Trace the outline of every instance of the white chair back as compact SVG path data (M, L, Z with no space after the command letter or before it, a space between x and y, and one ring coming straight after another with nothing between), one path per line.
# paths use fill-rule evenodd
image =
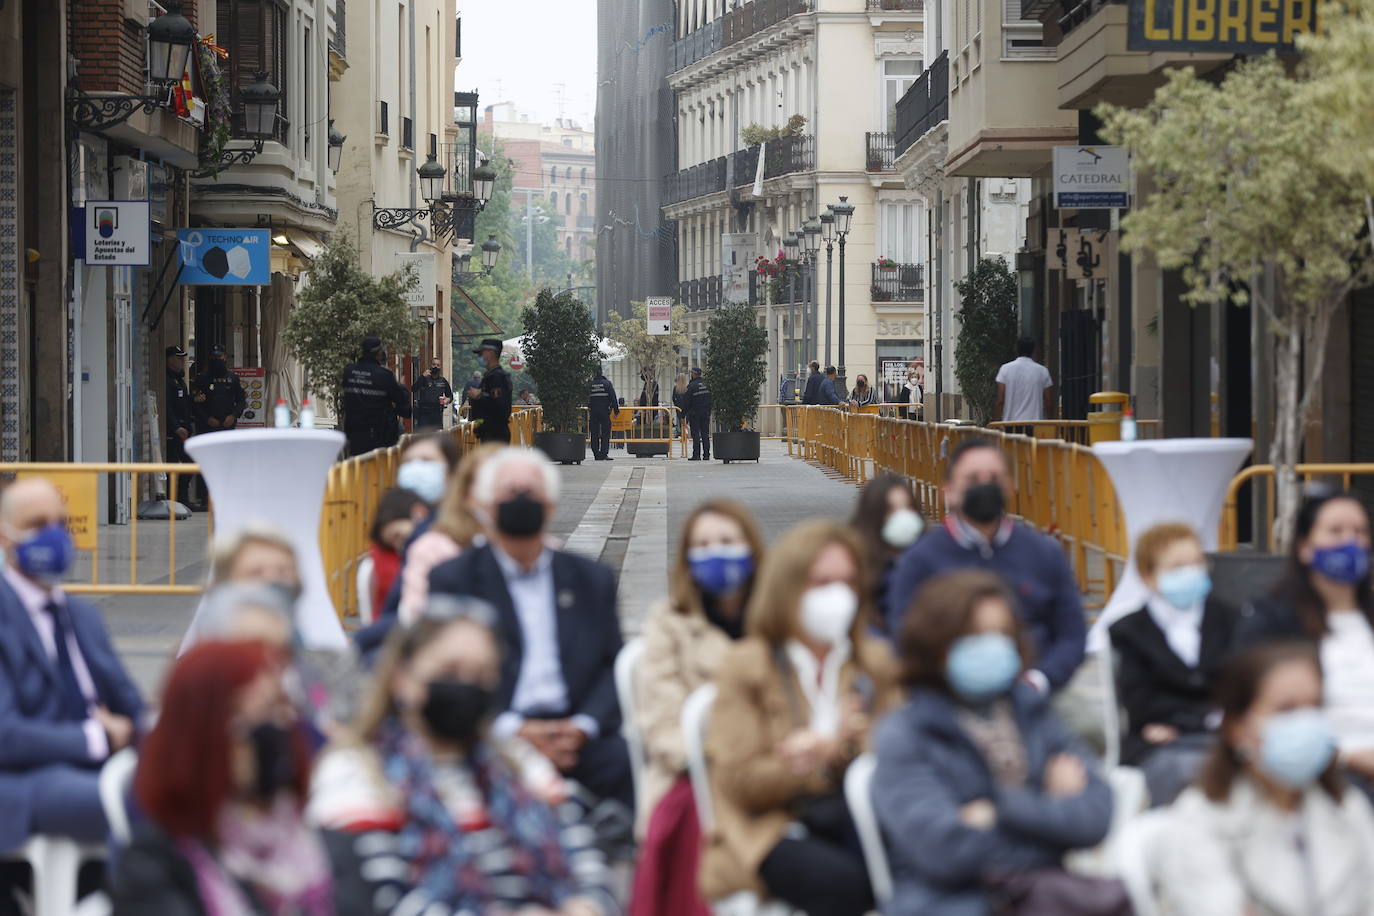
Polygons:
M126 797L137 767L137 752L130 746L111 756L101 769L98 786L100 799L113 840L118 847L127 846L131 838L131 830L126 801Z
M356 592L357 604L360 621L363 625L368 625L374 622L375 610L372 606L372 588L375 571L375 565L373 559L370 555L365 557L358 563L356 575Z
M688 770L699 821L703 834L707 836L714 827L714 817L705 750L705 734L711 708L718 692L715 684L707 684L700 687L690 695L684 703L681 718Z
M1106 635L1104 646L1095 652L1101 669L1102 683L1101 696L1102 700L1103 732L1105 747L1103 764L1104 770L1109 772L1116 768L1120 761L1122 720L1115 680L1115 658L1109 635Z
M1136 916L1161 916L1154 881L1154 857L1170 812L1166 808L1146 811L1129 820L1122 829L1114 850L1114 858L1118 874L1126 887Z
M637 801L643 800L643 772L647 763L644 741L637 717L637 674L644 647L643 638L636 637L624 644L616 659L614 669L614 679L622 717L622 735L626 742L630 756L632 779Z
M874 754L866 753L855 759L850 765L845 775L844 786L845 797L859 837L876 902L880 910L892 899L893 884L888 860L871 794L872 784L877 762Z
M2 860L27 862L31 869L33 898L30 910L32 916L72 916L77 904L77 884L81 865L86 862L104 860L106 851L103 845L82 846L67 837L36 835L29 838L23 847L1 856Z

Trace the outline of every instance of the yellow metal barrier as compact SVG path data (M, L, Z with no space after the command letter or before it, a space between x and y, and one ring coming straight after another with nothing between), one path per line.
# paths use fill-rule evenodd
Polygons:
M1256 540L1265 544L1269 543L1269 534L1273 529L1277 504L1274 465L1266 464L1246 467L1233 478L1226 493L1219 534L1219 549L1225 551L1236 550L1239 545L1238 499L1241 488L1247 483L1265 487L1266 497L1264 503L1265 525L1255 524ZM1350 490L1354 477L1374 477L1374 463L1297 464L1294 471L1304 484L1324 480L1345 490Z
M819 407L788 407L790 429L796 429L796 445L789 439L789 453L818 463L861 483L877 472L891 472L909 480L924 512L934 520L944 515L943 486L948 455L969 438L993 439L1009 455L1017 494L1010 511L1060 540L1068 550L1080 588L1087 594L1104 599L1115 587L1118 567L1128 553L1124 523L1114 490L1104 468L1089 448L1075 443L1007 433L970 426L941 425Z
M1008 433L1028 435L1038 439L1058 439L1081 445L1089 445L1089 420L1038 420L1021 422L995 421L989 424L989 428ZM1151 439L1159 437L1159 420L1137 420L1137 434L1140 439Z
M686 416L674 406L636 406L627 405L619 407L619 413L612 416L612 444L634 443L639 444L664 444L668 446L667 458L672 458L671 445L676 441L679 445L681 457L686 457L689 438ZM588 408L582 407L581 412L582 432L590 437ZM674 436L675 425L679 432Z

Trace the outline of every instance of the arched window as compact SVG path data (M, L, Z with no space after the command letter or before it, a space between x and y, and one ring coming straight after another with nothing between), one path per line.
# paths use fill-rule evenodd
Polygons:
M556 184L557 175L557 171L556 167L551 167L550 174L550 184Z

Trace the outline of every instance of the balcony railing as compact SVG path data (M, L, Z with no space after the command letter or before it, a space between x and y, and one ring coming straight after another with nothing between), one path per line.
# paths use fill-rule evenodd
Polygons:
M810 11L809 0L752 0L727 13L723 18L722 47L728 47L792 16Z
M346 0L336 0L336 4L333 19L335 35L330 44L331 48L342 58L346 59Z
M894 167L895 151L895 135L890 132L868 132L866 136L866 170L870 172L892 171Z
M918 303L925 301L924 269L922 264L896 264L893 268L883 269L874 263L872 270L871 301L878 302Z
M693 280L683 281L679 283L679 302L690 310L695 310L720 307L721 301L721 292L722 286L720 277L708 277Z
M1062 34L1066 35L1085 22L1097 11L1112 3L1120 3L1124 5L1125 0L1063 0L1059 5L1064 14L1058 18L1058 23ZM1043 8L1043 3L1030 0L1022 0L1023 10L1028 6L1037 11Z
M900 156L925 134L942 122L948 120L948 51L935 59L897 103L896 108L896 134L895 155Z
M726 190L726 157L720 157L668 176L665 183L664 204L671 204L697 197Z
M869 12L884 11L917 12L923 10L925 0L867 0L867 8Z
M769 141L762 146L765 150L764 177L769 179L792 173L809 171L814 168L814 137L809 134ZM757 166L760 147L755 146L734 153L734 182L737 187L752 185L757 173Z
M722 48L723 19L717 18L702 28L690 33L674 42L671 49L671 64L672 72L676 72Z

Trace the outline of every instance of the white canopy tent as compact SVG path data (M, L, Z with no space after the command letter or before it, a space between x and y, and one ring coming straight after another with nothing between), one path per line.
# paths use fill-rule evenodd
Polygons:
M612 363L621 361L626 358L626 351L622 345L608 338L598 338L598 343L603 363ZM525 336L520 336L503 341L503 356L507 358L518 357L522 364L525 360L523 348Z

